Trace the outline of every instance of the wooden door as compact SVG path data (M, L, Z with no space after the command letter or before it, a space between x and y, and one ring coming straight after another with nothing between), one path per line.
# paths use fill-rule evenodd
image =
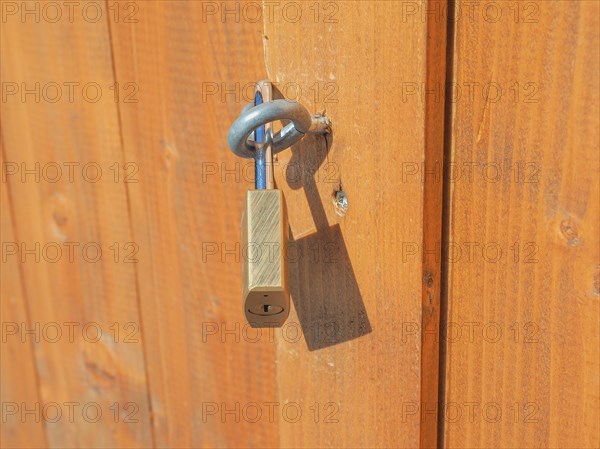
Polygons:
M411 1L230 2L153 0L92 2L2 2L1 32L2 264L1 447L595 447L599 446L598 173L598 3L594 1L523 2ZM237 158L226 146L228 128L252 97L254 81L269 78L283 97L300 101L312 112L323 112L334 122L331 136L309 136L276 157L275 181L286 197L294 254L290 259L292 313L283 328L257 330L247 326L241 306L241 218L246 190L252 187L253 163ZM333 198L342 190L348 209L341 212Z

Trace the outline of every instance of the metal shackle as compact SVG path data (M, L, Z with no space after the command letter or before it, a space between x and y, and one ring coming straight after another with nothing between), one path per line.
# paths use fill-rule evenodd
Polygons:
M304 106L296 101L278 99L255 105L249 105L244 108L240 116L232 125L228 134L228 144L232 151L237 155L244 158L255 158L255 146L250 137L256 129L274 121L283 120L291 121L274 135L271 142L272 154L276 154L293 145L308 133L327 133L331 124L330 120L324 115L316 114L312 116Z

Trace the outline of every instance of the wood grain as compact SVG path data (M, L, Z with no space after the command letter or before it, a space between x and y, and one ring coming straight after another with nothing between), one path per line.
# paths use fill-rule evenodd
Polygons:
M9 197L6 184L2 184L1 193L1 213L0 231L3 244L2 276L1 289L0 314L2 325L2 338L0 344L0 396L2 400L2 430L0 434L0 446L6 448L34 448L47 446L44 424L31 419L23 420L21 416L21 403L35 404L39 402L39 389L37 379L37 370L34 359L32 342L23 343L19 330L22 322L29 324L27 305L19 271L18 259L9 256L15 249L14 242L18 242L13 227L13 216L9 203ZM2 154L2 140L0 136L0 154Z
M274 343L267 330L259 334L248 328L242 311L241 280L241 214L247 189L252 187L246 169L252 174L252 163L238 158L228 149L226 136L230 125L253 94L252 85L243 93L242 88L265 77L261 39L262 23L236 19L235 14L223 17L221 8L235 11L241 2L139 2L138 24L112 23L111 28L117 78L120 83L134 82L139 88L139 103L120 103L125 158L140 164L140 183L129 187L130 207L135 239L146 255L138 263L140 301L147 344L149 386L157 447L277 447L280 412L271 418L268 404L277 402ZM253 404L258 404L263 415L255 422L257 411Z
M136 286L135 264L125 263L123 246L132 240L127 206L128 202L122 174L116 182L110 166L123 163L117 109L111 89L114 83L107 21L88 22L80 16L72 21L23 20L18 16L6 20L1 26L2 82L15 84L20 90L2 101L2 131L6 163L17 164L18 173L7 176L10 210L14 212L14 223L19 252L14 256L22 273L29 317L22 325L34 333L24 335L25 341L32 345L39 379L39 404L25 402L35 397L23 396L21 406L34 411L23 419L43 422L47 432L48 444L53 447L150 447L152 441L141 332L137 332L129 342L124 341L126 336L139 327ZM23 388L35 391L30 374L9 378L27 385L7 387L17 393ZM122 250L117 258L110 248L116 242ZM26 444L36 444L36 435L32 432ZM86 92L82 88L89 83L96 83ZM14 367L16 376L24 367ZM23 97L23 89L34 91ZM23 169L32 171L23 177ZM98 410L102 413L96 422Z
M195 2L102 2L102 21L80 14L55 22L11 15L1 22L2 149L2 299L1 401L19 403L18 415L2 424L1 447L436 447L596 447L600 446L599 317L600 274L599 209L599 3L594 1L458 2L455 7L445 1ZM246 190L252 187L252 162L239 159L226 147L227 129L252 96L254 82L265 77L275 82L278 96L299 100L312 112L325 111L334 123L331 136L309 136L276 157L275 178L286 199L292 240L289 256L293 311L283 329L249 329L242 310L240 225ZM103 418L93 423L81 414L85 404L99 404ZM102 258L93 263L82 245L100 245ZM81 333L85 324L103 332L95 343ZM52 423L47 404L58 403L63 417ZM342 190L348 201L347 212L334 199ZM67 403L79 403L71 422ZM55 343L51 337L57 325L63 335ZM18 245L16 254L7 254L6 243ZM446 73L447 25L450 64ZM19 335L5 333L18 322ZM69 260L69 244L75 244L74 260ZM73 342L67 324L75 323Z
M463 254L453 253L454 262L449 262L448 327L453 329L447 343L444 436L444 447L596 447L600 444L598 403L599 397L599 205L598 154L599 4L593 1L553 2L540 1L518 4L501 2L505 15L497 22L486 20L480 10L479 20L456 20L454 48L453 81L464 90L462 98L455 100L451 143L452 170L449 239ZM471 99L465 94L467 83L481 83ZM475 164L471 180L465 173L468 164ZM466 243L473 244L473 257L469 260ZM487 94L481 92L487 83L495 83ZM521 14L515 17L515 4Z
M422 343L422 324L436 324L439 300L439 259L425 266L419 253L405 258L404 247L420 248L423 243L439 238L441 204L441 183L422 183L423 164L442 163L443 128L429 128L443 116L443 102L429 102L419 93L427 81L443 80L445 55L444 22L434 25L419 17L407 18L403 2L325 2L303 5L300 19L290 10L265 25L266 62L269 76L289 99L295 88L301 102L312 112L325 110L334 123L330 147L322 137L308 137L295 147L279 155L275 181L287 198L291 231L303 257L291 264L293 310L289 320L301 331L298 339L292 329L277 339L277 379L280 400L301 405L303 416L297 423L291 419L280 423L281 447L417 447L422 443L435 445L437 425L421 424L420 413L422 399L437 402L437 346ZM333 194L342 187L350 203L345 217L336 215ZM419 86L414 95L404 96L404 89ZM435 390L421 391L432 386Z

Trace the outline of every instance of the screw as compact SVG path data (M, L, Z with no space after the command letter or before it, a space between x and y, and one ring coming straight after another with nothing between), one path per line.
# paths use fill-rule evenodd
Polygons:
M334 207L337 215L342 217L346 215L349 206L347 197L344 191L340 189L336 191L333 200Z

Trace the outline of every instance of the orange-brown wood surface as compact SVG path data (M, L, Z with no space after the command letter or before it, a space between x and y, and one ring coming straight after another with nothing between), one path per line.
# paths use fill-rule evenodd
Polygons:
M69 4L58 2L1 2L0 38L2 189L2 246L0 390L2 447L291 447L424 447L599 447L599 188L598 1L521 2L371 1L278 2L114 1ZM253 187L253 162L236 157L227 146L227 129L253 96L254 83L263 78L275 82L275 96L298 100L312 113L324 111L333 123L331 135L310 136L275 157L275 182L286 198L292 242L288 252L292 309L288 322L280 329L252 329L245 323L241 294L241 219L247 190ZM347 211L334 198L336 193L347 197Z
M42 422L33 419L23 422L19 419L21 403L25 402L31 404L39 403L39 394L33 352L33 345L30 341L24 345L19 331L20 323L28 323L28 312L21 280L18 260L7 256L2 262L2 272L0 312L2 317L2 350L0 354L0 392L3 410L2 432L0 434L0 444L3 448L16 447L43 447L47 445L45 431ZM14 231L7 189L3 188L1 194L1 205L2 211L0 231L7 253L14 252L17 240ZM4 147L0 137L0 151ZM4 163L3 152L1 158Z
M309 344L289 338L277 340L277 377L280 398L320 408L319 419L280 423L281 447L418 447L422 437L425 448L435 445L437 425L422 426L419 410L424 398L437 402L437 346L424 345L419 335L423 320L437 321L439 293L439 260L425 268L419 255L402 256L403 248L420 248L424 240L440 234L441 208L434 208L438 197L441 203L441 183L422 181L424 163L441 162L443 151L443 123L435 130L434 121L443 117L443 103L429 103L419 94L402 98L401 93L408 85L421 87L429 76L431 81L443 81L445 54L445 24L405 18L403 2L341 2L321 4L317 10L303 11L302 20L294 21L290 10L287 19L265 24L265 58L269 76L284 94L293 91L312 112L325 110L333 122L333 134L328 141L319 136L306 141L277 158L280 166L288 169L276 171L276 180L288 200L291 232L305 255L313 247L321 250L319 260L299 256L292 283L294 310L290 321L299 323ZM341 187L347 195L349 207L345 217L338 217L331 197ZM298 165L320 169L305 170L300 178L289 168ZM441 41L428 40L428 32L434 37L442 37ZM435 197L426 207L426 194Z
M444 447L599 447L599 242L598 119L599 115L598 2L543 2L517 5L520 15L515 15L514 4L503 4L505 17L497 22L482 19L456 21L454 46L453 83L464 95L456 98L451 127L451 173L449 215L448 294L446 380L444 425ZM470 82L473 90L472 100L466 93Z
M16 255L8 256L17 261L24 284L22 289L30 314L20 323L20 335L6 336L7 341L22 341L23 352L33 347L39 390L37 403L29 402L25 396L19 404L19 414L11 418L18 422L43 422L49 445L53 447L147 447L152 445L152 434L135 274L135 264L128 263L126 247L132 239L126 187L122 175L115 182L114 164L123 165L123 156L119 135L118 110L110 88L114 83L109 34L107 22L66 21L58 23L8 20L2 24L2 84L18 87L18 93L5 96L2 105L2 132L5 160L4 172L14 226L14 238L20 247ZM27 439L12 442L16 446L30 444ZM17 365L14 370L26 369Z
M266 331L262 337L246 325L241 305L240 223L245 191L251 187L239 165L252 165L239 159L227 148L227 130L246 102L252 99L252 86L247 100L239 93L242 86L265 77L260 24L246 21L222 20L220 13L212 15L203 2L149 2L140 5L137 24L111 23L116 77L120 84L133 83L139 88L139 103L120 103L124 158L139 165L139 183L128 186L134 240L141 246L138 268L139 296L147 345L148 382L156 442L159 447L278 447L278 417L268 415L277 400L274 345ZM257 410L256 403L264 415L255 423ZM236 8L234 1L223 7Z

